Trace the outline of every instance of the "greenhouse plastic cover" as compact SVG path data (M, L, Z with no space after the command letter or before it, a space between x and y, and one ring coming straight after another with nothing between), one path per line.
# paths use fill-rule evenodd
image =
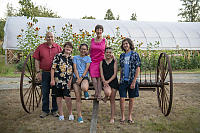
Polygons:
M130 38L136 42L143 42L141 49L147 49L147 44L151 43L154 44L156 40L160 42L158 49L168 49L166 50L175 49L183 49L196 50L200 50L200 22L151 22L124 20L105 20L83 19L76 19L54 18L38 17L38 22L35 26L40 27L39 34L40 35L44 36L46 32L47 26L55 26L56 36L60 36L61 34L62 27L69 23L73 25L73 33L79 33L81 29L83 29L91 33L94 29L97 24L103 25L104 31L103 35L107 35L114 36L116 32L116 28L119 27L120 29L120 34L126 37ZM17 43L17 36L21 33L21 29L26 29L27 23L32 21L26 17L8 17L5 25L4 32L5 30L3 48L6 49L13 49L18 50Z

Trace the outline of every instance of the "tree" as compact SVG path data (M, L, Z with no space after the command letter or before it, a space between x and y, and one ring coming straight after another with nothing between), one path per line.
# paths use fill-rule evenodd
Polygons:
M34 21L32 22L37 22L37 18L36 20L35 17L59 17L58 15L51 10L45 7L41 6L34 5L32 1L30 0L20 0L19 3L21 7L20 8L17 16L27 16L27 18L32 17L30 18Z
M115 20L115 18L111 10L112 9L108 9L104 18L104 20Z
M7 11L6 16L17 16L17 10L13 8L12 4L8 3L7 6Z
M4 30L5 22L7 22L3 19L0 19L0 40L3 41L4 35Z
M184 7L179 9L180 13L179 12L178 16L181 16L182 19L178 21L187 22L200 22L200 0L179 0L183 2L182 5Z
M81 18L84 19L97 19L95 17L91 16L87 17L89 16L85 16Z
M118 14L116 20L119 20L120 18L120 16Z
M136 13L132 13L130 20L132 20L137 21L137 17Z

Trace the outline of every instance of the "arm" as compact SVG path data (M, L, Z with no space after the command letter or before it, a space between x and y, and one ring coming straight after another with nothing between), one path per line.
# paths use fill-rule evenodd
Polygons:
M132 89L136 88L135 87L136 80L138 76L140 71L140 67L137 67L134 79L133 80L130 87Z
M105 41L105 48L108 47L108 42L106 38Z
M103 69L102 65L103 61L101 61L100 64L100 73L101 79L103 83L104 87L109 86L108 82L105 80L103 73Z
M115 79L117 75L117 70L118 72L117 68L118 70L117 65L117 60L115 58L114 67L114 73L111 78L106 82L110 83L113 79Z
M36 76L39 81L42 81L42 78L39 66L40 66L40 61L36 59L35 60L35 66L36 72Z
M79 85L82 79L80 79L79 74L77 69L77 65L74 63L73 62L74 72L77 78L77 82Z
M55 81L54 77L55 69L51 68L51 80L50 85L53 86L55 85Z
M70 79L68 83L68 84L69 89L73 89L71 87L72 80L73 78L73 74L72 74Z
M87 73L89 69L90 65L90 63L86 63L86 68L84 72L85 73L83 73L81 78L83 78Z
M102 62L104 61L101 61L100 64L100 73L101 79L104 84L105 80L103 73Z

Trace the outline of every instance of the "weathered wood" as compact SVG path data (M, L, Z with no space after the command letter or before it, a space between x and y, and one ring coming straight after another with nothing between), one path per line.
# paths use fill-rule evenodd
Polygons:
M90 133L96 133L97 127L98 114L99 106L99 101L95 100L93 100L93 108L92 117L90 129Z

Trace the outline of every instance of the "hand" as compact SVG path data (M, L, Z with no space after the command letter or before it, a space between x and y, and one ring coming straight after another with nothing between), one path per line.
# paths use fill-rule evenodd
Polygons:
M134 89L135 87L135 85L136 81L133 81L130 86L130 89Z
M40 81L42 81L42 77L40 72L36 74L36 79Z
M103 83L104 87L108 87L109 85L108 81L103 81Z
M79 86L83 78L81 77L77 79L76 83L77 83Z
M51 80L50 84L51 86L55 86L55 80L53 80L55 79Z

